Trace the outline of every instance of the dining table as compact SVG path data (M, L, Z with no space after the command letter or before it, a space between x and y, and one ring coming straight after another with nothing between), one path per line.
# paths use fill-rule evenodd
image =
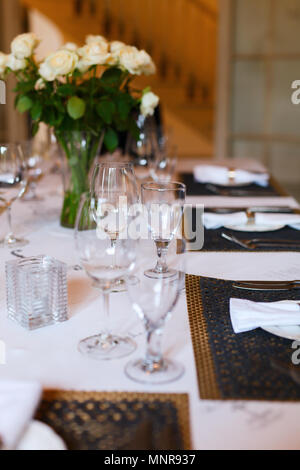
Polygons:
M82 269L78 269L79 261L75 247L73 230L61 227L59 221L63 193L61 175L48 173L39 184L40 201L15 201L12 210L14 231L27 239L29 243L18 251L1 247L0 258L0 340L5 344L6 354L5 363L0 365L0 378L11 380L31 380L40 382L44 390L52 390L138 392L176 394L187 394L189 399L189 413L191 440L191 449L300 449L300 401L271 400L211 399L201 396L198 383L201 370L197 370L187 307L186 294L183 290L171 317L164 328L163 343L164 355L184 364L185 372L179 380L163 385L148 385L136 383L127 378L124 371L128 358L106 361L95 361L84 356L76 349L81 338L100 332L102 323L100 294ZM66 263L68 267L68 299L69 317L68 321L29 332L7 318L6 295L5 261L29 256L48 255ZM225 280L289 280L300 279L300 251L199 251L186 252L188 275ZM132 357L143 357L145 346L145 336L142 324L134 312L126 292L111 293L111 321L113 330L130 336L138 345ZM242 207L246 205L278 205L298 208L297 200L288 195L275 195L271 197L238 198L212 195L200 196L187 196L187 203L215 207ZM203 161L193 159L189 161L180 161L178 171L192 171L193 166ZM5 214L0 216L0 232L5 233ZM243 161L243 165L256 168L259 163ZM218 303L217 295L212 301ZM293 351L291 341L291 356Z

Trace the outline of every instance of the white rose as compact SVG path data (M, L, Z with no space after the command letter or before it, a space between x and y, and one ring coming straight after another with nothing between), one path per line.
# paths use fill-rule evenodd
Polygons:
M12 41L11 46L11 51L14 56L18 59L24 59L30 57L40 41L34 33L25 33L20 35L19 35Z
M58 49L61 50L67 50L72 52L76 52L78 48L78 45L72 42L68 42L66 43Z
M153 114L155 109L159 103L159 97L152 92L148 92L143 95L140 108L141 112L145 117L154 115Z
M108 43L94 42L90 42L92 43L86 45L79 49L78 48L78 53L80 57L80 60L77 68L82 71L86 71L90 66L95 65L103 65L108 64L111 58L111 55L108 50Z
M0 74L1 76L4 72L7 66L8 59L9 57L8 55L1 52L0 53Z
M127 46L120 50L119 54L119 58L120 64L123 68L127 70L132 74L138 75L145 74L150 74L155 72L155 66L149 54L148 54L143 50L139 51L136 47L131 46Z
M59 50L51 54L46 58L44 62L40 65L39 72L42 78L43 78L47 81L52 81L59 76L66 75L73 72L77 65L78 61L78 57L76 53L71 51L65 50Z
M112 41L110 44L110 51L112 54L113 55L119 55L120 52L123 48L127 47L126 44L120 41Z
M22 70L26 68L27 64L25 59L18 59L12 54L8 55L7 66L8 67L13 71L17 71Z
M36 81L35 86L35 90L39 91L44 89L46 86L45 81L41 78L40 78Z
M86 44L88 45L93 43L108 44L108 42L106 38L100 35L88 35L86 38Z

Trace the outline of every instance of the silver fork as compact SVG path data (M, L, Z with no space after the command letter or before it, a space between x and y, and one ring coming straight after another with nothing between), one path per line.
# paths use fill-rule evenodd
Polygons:
M261 247L290 247L288 248L295 247L300 248L300 241L285 240L279 239L273 240L275 239L261 239L257 238L251 239L245 239L241 240L234 235L223 232L221 234L222 238L232 242L244 248L249 249L255 249Z
M237 197L250 196L250 195L254 197L257 196L274 196L274 192L269 190L262 189L262 190L257 189L259 190L252 191L233 188L231 189L224 188L220 188L212 184L209 183L205 185L207 189L215 194L225 196L235 196Z

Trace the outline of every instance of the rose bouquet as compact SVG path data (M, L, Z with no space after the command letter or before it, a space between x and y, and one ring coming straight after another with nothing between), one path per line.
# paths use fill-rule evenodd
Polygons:
M155 73L155 66L150 56L144 51L117 41L110 42L101 36L87 36L85 45L79 47L73 43L67 43L40 62L35 59L34 52L40 41L33 33L25 33L18 36L11 42L11 54L0 53L0 78L4 78L11 72L17 78L15 106L22 113L28 111L33 122L32 129L33 136L37 131L41 121L54 129L56 137L66 155L70 171L70 187L66 190L61 220L62 224L70 227L74 226L78 204L82 193L87 191L89 186L88 174L102 141L108 152L113 152L118 146L118 137L120 132L129 132L138 138L138 129L135 122L134 111L141 113L145 116L152 115L159 101L158 97L148 88L141 91L131 88L131 83L136 75L149 75Z

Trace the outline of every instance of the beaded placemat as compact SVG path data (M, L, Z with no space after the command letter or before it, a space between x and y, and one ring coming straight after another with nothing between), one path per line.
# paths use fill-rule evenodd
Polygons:
M121 392L92 392L49 390L44 393L36 418L52 427L57 434L61 436L69 450L185 450L190 448L189 404L188 395L182 394L139 393Z
M253 252L258 251L262 252L275 251L300 251L300 246L282 247L278 246L274 247L258 247L253 250L245 248L222 237L222 232L227 233L236 237L241 240L253 239L254 238L277 240L281 239L289 241L300 241L300 231L289 227L285 227L279 230L273 231L255 233L253 232L244 232L224 229L224 227L217 229L212 229L208 230L202 227L204 231L204 242L203 247L198 251L247 252ZM198 213L196 213L197 209L192 207L192 211L186 214L184 222L184 225L188 224L192 229L195 233L196 224L202 224L202 211L200 208ZM187 241L187 251L193 251L193 247Z
M300 397L300 387L291 378L272 368L271 360L275 359L289 366L293 351L291 341L271 335L260 328L247 333L235 334L232 328L229 312L229 301L231 297L248 299L255 301L274 301L287 299L300 300L300 290L288 291L248 291L232 288L232 281L186 275L186 293L188 312L196 366L200 398L205 399L217 399L299 401Z

